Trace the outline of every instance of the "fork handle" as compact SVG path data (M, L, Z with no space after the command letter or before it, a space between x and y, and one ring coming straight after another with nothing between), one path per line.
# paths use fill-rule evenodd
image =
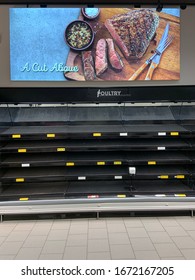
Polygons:
M144 70L148 65L148 63L146 62L139 68L138 69L135 73L134 71L134 74L128 79L131 80L136 80L136 79Z
M158 64L153 62L151 62L151 64L148 70L147 74L145 78L145 80L152 80L152 76L155 69L157 68Z

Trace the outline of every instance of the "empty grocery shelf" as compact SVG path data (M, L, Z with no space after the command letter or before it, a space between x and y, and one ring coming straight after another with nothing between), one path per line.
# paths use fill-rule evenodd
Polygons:
M4 187L0 193L0 201L4 201L17 200L26 201L32 199L40 200L43 199L63 199L65 196L66 191L68 187L68 183L64 182L55 182L55 184L52 182L48 182L46 183L43 182L39 183L32 183L24 184L18 183L16 187L16 185L9 184L11 185Z
M130 185L128 182L122 181L105 181L101 182L97 181L92 181L88 182L70 182L66 193L66 197L69 198L73 198L78 197L76 198L82 197L95 198L108 196L107 197L113 197L123 198L131 195Z
M1 149L2 153L9 152L13 152L11 153L17 152L21 149L25 149L25 152L45 152L68 151L109 151L116 150L120 151L133 150L131 151L140 150L179 150L177 149L183 150L187 150L191 146L190 142L185 141L182 139L177 139L173 138L171 139L130 139L112 140L104 139L100 140L98 139L94 140L90 139L86 140L54 140L40 141L36 140L32 141L16 141L6 142L2 143L2 147Z
M109 179L107 180L120 179L129 179L128 167L121 167L112 166L112 169L108 166L104 166L90 167L86 168L81 166L82 167L75 167L70 165L69 167L56 167L48 168L50 167L28 168L13 168L5 171L1 178L2 183L7 183L14 182L18 183L22 182L49 181L53 180L53 181L76 180L91 180L95 179L104 180Z
M149 181L141 180L135 180L132 185L133 185L132 192L135 195L162 195L179 195L183 196L188 195L195 195L195 190L191 187L190 187L188 183L180 180L165 180L167 181L161 180L147 180Z
M1 167L23 167L50 166L62 166L66 165L70 162L74 163L74 165L133 165L131 164L139 165L174 164L189 164L193 162L193 158L195 162L195 154L192 159L192 154L188 155L184 152L168 151L151 151L150 153L137 151L138 152L123 152L125 151L117 152L113 151L107 152L103 152L99 151L98 153L92 152L71 152L61 153L57 152L53 153L34 153L30 154L25 152L20 152L12 154L11 155L7 153L2 156Z

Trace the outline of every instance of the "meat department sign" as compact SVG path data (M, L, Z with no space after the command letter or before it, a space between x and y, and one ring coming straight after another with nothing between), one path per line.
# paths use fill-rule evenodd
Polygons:
M180 80L180 20L179 9L164 9L159 14L155 9L103 8L47 8L43 9L39 8L10 8L10 46L11 76L11 81L108 81L156 80ZM99 92L99 97L103 96L103 92Z

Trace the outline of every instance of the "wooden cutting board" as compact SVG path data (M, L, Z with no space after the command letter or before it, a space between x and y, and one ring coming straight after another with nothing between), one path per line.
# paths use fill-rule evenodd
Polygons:
M116 49L122 58L124 65L123 70L119 72L114 71L110 66L101 76L96 78L96 80L109 81L113 80L117 81L128 80L137 69L152 55L158 44L163 33L167 23L169 22L170 26L169 34L175 36L172 42L162 55L160 63L157 69L153 72L152 80L180 80L180 18L160 12L159 15L160 20L158 28L157 28L155 40L152 40L146 52L142 58L138 60L126 60L119 48L115 45ZM88 21L92 27L95 32L95 39L93 44L91 48L94 58L95 56L95 48L98 40L102 38L112 38L112 37L104 25L105 19L112 18L114 15L126 13L131 9L123 8L102 8L99 15L98 19L94 20ZM67 79L79 81L86 81L83 72L83 67L81 57L81 53L70 50L66 61L66 65L71 67L78 66L79 68L79 72L69 72L63 74ZM136 80L144 80L148 69L147 67L144 72ZM80 15L79 19L82 19L82 15Z

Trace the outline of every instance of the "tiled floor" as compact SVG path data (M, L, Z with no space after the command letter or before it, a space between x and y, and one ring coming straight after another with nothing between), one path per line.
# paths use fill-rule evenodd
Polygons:
M195 260L195 218L186 217L147 217L103 218L98 220L94 219L46 220L12 221L5 221L0 224L0 259L97 259L156 259L191 259Z

